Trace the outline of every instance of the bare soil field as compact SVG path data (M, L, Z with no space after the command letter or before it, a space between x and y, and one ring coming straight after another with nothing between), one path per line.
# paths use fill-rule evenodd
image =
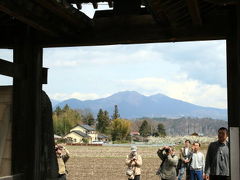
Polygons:
M71 157L67 163L67 168L69 172L68 176L68 180L126 180L127 178L125 174L126 168L125 164L125 160L130 151L130 147L117 147L101 146L97 147L89 146L67 146L67 149L71 152ZM155 174L160 164L160 160L156 154L158 147L138 147L138 153L142 156L143 162L141 180L159 180L159 177Z
M65 147L70 151L70 158L67 164L67 168L69 172L68 176L68 180L127 180L125 173L126 169L125 160L127 156L130 152L130 146L119 146L121 147L115 146L69 146ZM159 176L155 175L157 170L159 167L161 162L156 153L159 147L148 146L146 147L138 147L138 153L142 156L143 162L141 180L160 180ZM207 144L202 147L202 152L206 155ZM180 146L176 149L178 156Z

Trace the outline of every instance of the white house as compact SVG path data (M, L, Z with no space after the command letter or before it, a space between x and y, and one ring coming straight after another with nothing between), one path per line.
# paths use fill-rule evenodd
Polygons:
M65 138L63 139L66 139L71 142L74 143L83 143L84 141L84 139L88 141L88 143L92 143L92 138L86 134L78 130L74 130L72 131L71 131L63 137Z
M88 140L89 143L96 142L96 141L100 141L104 142L107 141L107 136L101 134L101 135L97 133L96 129L88 125L83 125L79 124L72 128L68 134L64 136L64 139L68 139L72 141L70 142L77 143L82 143L84 138Z

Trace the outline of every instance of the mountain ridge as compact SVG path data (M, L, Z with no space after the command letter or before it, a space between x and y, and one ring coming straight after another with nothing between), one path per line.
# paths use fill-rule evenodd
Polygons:
M171 117L169 118L178 117L196 117L200 118L205 117L209 117L214 119L218 119L227 120L227 110L218 108L200 106L180 100L169 97L163 94L158 94L147 96L141 94L135 91L121 91L123 92L118 92L107 97L94 100L84 100L84 101L73 98L63 101L52 107L55 109L58 106L63 107L67 104L74 109L89 109L96 115L99 109L101 108L108 111L111 115L113 113L114 105L118 105L119 111L122 118L126 118L131 119L145 117Z

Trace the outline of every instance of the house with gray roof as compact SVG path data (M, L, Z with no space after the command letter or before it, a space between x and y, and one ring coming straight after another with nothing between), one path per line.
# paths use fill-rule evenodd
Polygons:
M101 135L97 133L96 129L88 125L84 124L79 124L75 126L74 126L67 135L64 136L64 139L67 139L74 143L83 143L85 139L86 140L90 143L98 141L106 142L108 138L107 137L107 136L101 134Z

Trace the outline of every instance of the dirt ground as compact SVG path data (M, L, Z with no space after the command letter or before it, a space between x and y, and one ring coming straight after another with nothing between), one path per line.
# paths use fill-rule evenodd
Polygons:
M67 146L66 148L70 151L71 155L70 159L67 163L67 168L69 172L67 179L70 180L128 180L125 174L126 168L125 164L125 160L130 151L130 146L127 147L123 146L118 147L112 146L96 146L98 147L90 146ZM158 168L161 162L156 153L159 147L154 147L149 146L145 147L138 147L138 153L142 156L143 162L141 180L160 180L159 176L155 175ZM203 148L204 155L206 152L206 148ZM177 150L177 156L179 151Z
M126 157L130 151L130 147L111 147L101 146L97 147L87 146L67 146L67 149L71 152L71 157L67 163L67 168L69 172L68 176L68 180L126 180L127 178L125 174L126 169L125 162ZM160 161L156 153L158 147L138 147L138 153L142 156L143 162L141 180L159 180L159 176L155 175L156 172L160 164Z

